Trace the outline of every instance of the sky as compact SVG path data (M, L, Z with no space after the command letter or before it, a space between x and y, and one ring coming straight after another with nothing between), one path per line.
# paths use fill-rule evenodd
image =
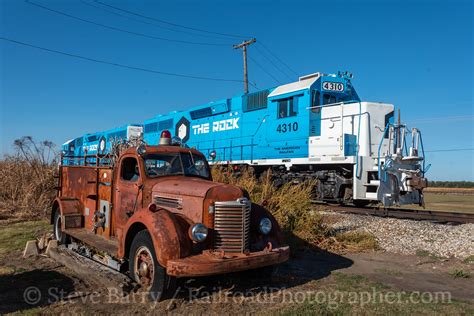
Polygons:
M29 135L38 141L49 140L59 145L67 140L81 135L130 123L139 123L154 116L242 93L242 52L231 47L254 36L258 42L249 47L249 80L260 88L296 81L298 76L316 72L332 73L348 70L354 74L353 83L362 101L377 101L390 103L401 109L402 122L421 128L428 162L433 165L426 177L433 180L474 180L473 21L473 1L276 1L130 1L96 0L31 1L0 0L0 36L32 45L104 61L157 71L147 72L87 61L0 40L0 155L11 152L14 139ZM156 72L164 72L237 81L205 80L164 75ZM148 19L116 10L106 4L153 18ZM108 26L104 27L76 19L71 16ZM44 8L55 10L69 15L62 15Z

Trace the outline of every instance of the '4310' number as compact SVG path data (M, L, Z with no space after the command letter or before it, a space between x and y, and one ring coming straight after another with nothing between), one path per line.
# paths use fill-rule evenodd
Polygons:
M278 125L276 130L280 133L293 132L298 130L298 123L296 122L292 122L294 123L290 123L280 124Z

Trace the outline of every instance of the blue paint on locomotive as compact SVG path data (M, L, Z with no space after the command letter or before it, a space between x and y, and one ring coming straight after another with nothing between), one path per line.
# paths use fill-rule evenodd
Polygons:
M346 72L333 75L325 75L317 74L303 77L296 82L248 94L244 94L194 107L186 111L174 112L147 120L144 124L144 141L150 145L158 145L161 131L170 130L188 146L197 148L207 156L214 151L216 155L215 162L242 161L251 161L255 159L268 159L301 158L308 157L308 137L321 135L321 106L339 102L358 102L360 99L350 81L350 77ZM350 156L356 153L356 137L352 135L345 135L346 155Z
M64 157L63 164L70 165L80 164L78 160L71 157L82 157L85 155L89 155L104 154L110 152L112 141L122 141L128 139L128 131L130 127L143 127L139 124L129 124L116 128L115 128L101 132L89 133L64 143L61 148Z

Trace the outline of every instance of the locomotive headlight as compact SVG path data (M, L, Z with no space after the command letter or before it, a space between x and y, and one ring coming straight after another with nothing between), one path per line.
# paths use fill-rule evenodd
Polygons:
M204 225L200 223L196 223L198 224L193 225L191 229L191 234L190 234L193 241L197 242L201 242L205 240L207 238L208 232L208 228Z
M265 235L269 234L272 228L272 224L270 220L271 219L264 217L266 218L262 218L259 224L259 228L261 233Z

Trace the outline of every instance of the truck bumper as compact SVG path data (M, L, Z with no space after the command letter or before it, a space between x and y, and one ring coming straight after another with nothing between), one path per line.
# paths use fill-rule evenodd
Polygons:
M187 277L204 276L228 273L259 268L266 266L274 265L288 260L290 251L288 246L276 248L270 250L265 250L257 252L253 252L248 254L235 254L212 252L208 252L180 259L170 260L167 263L166 270L168 275L179 277Z

